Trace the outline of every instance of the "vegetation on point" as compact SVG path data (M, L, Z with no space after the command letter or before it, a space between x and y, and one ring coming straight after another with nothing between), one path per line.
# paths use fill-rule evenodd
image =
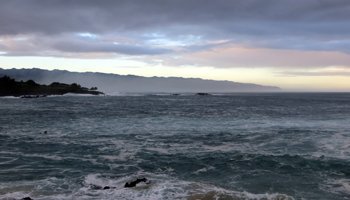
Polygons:
M32 80L24 81L17 81L13 79L8 76L4 76L0 78L0 96L12 96L35 95L61 95L69 93L82 94L86 94L99 95L104 93L98 91L96 87L89 88L83 87L76 83L70 84L61 83L57 82L54 82L49 85L42 85L37 83Z

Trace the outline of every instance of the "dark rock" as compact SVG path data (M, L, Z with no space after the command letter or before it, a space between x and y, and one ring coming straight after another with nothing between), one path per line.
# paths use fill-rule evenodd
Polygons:
M94 190L103 190L116 189L116 187L107 186L101 187L103 186L94 185L90 185L90 188Z
M104 188L103 186L103 190L114 189L116 189L116 187L105 186Z
M25 197L20 200L33 200L33 199L29 197Z
M143 182L147 183L145 182L149 181L145 178L140 178L139 180L139 178L135 180L130 182L125 183L124 187L126 188L129 187L135 187L138 183Z
M196 95L201 96L207 96L211 94L207 93L196 93Z

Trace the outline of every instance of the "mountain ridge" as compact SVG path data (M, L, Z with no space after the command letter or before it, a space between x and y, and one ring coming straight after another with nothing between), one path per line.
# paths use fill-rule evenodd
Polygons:
M197 78L169 77L159 77L155 76L151 77L147 77L134 75L123 75L110 73L92 72L73 72L66 70L60 70L56 69L52 70L48 70L36 68L26 69L25 68L19 69L6 69L0 68L0 76L7 75L19 80L25 81L30 79L42 84L49 84L53 82L78 83L88 87L97 87L106 94L133 93L151 93L155 92L164 93L199 92L223 93L234 92L278 92L282 90L278 87L272 86L265 86L252 83L242 83L224 80L213 80Z

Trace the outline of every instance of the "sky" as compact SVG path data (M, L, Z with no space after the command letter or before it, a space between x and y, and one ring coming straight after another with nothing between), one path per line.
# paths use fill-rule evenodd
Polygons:
M88 71L147 76L165 76L192 77L219 80L224 80L278 86L287 91L350 91L350 0L344 0L210 0L58 0L0 0L0 68L24 68L61 69L82 72Z

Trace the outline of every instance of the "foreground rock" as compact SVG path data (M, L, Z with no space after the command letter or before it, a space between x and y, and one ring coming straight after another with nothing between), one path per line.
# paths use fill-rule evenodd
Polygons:
M127 188L134 187L138 184L142 182L147 183L148 183L148 180L145 178L140 178L139 180L139 178L135 180L130 182L125 183L124 187Z
M136 178L138 179L125 183L124 188L130 188L135 187L140 183L150 184L150 181L146 178ZM106 190L115 189L118 187L112 186L105 186L93 185L94 184L90 185L90 188L94 190Z

